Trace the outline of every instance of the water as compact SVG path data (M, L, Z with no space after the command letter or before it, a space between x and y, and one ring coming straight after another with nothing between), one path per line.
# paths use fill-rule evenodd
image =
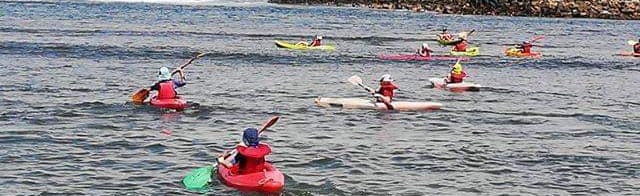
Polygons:
M26 194L78 194L101 195L126 194L188 194L179 181L190 170L211 163L218 153L233 146L238 141L242 129L260 124L272 115L283 117L263 138L275 151L269 158L286 176L285 195L634 195L640 194L640 104L638 100L640 77L638 59L618 57L613 55L630 48L625 41L637 38L638 21L440 15L347 8L280 6L258 1L203 1L135 3L100 1L2 1L0 8L0 84L0 164L0 192L7 195ZM488 87L479 92L454 93L426 88L428 78L444 76L451 62L393 62L377 60L376 54L410 53L425 40L441 54L448 49L436 46L434 34L446 26L453 31L476 29L471 41L480 45L483 55L463 64L471 76L468 80ZM384 72L393 75L400 87L397 100L442 102L443 110L428 112L385 112L318 108L312 104L315 97L367 97L366 92L345 82L350 75L359 74L369 86ZM148 106L135 106L128 102L132 92L153 83L159 67L180 65L197 52L213 53L186 69L189 84L179 90L194 106L181 113L163 112ZM278 49L272 44L275 39L294 41L306 39L315 34L325 35L325 42L335 44L339 50L332 52L303 52ZM545 36L536 49L545 55L539 60L505 59L501 53L508 45L532 38L536 34ZM213 195L237 195L242 194L215 181L207 193Z

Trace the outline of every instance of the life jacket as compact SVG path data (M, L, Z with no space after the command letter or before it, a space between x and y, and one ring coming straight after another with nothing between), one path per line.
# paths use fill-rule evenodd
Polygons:
M266 168L264 164L266 161L265 156L271 153L271 149L269 145L265 144L260 144L255 147L237 146L236 149L237 151L243 158L239 164L238 162L239 167L238 170L239 174L247 174L252 173L261 172Z
M459 83L463 82L464 77L466 77L467 73L463 71L459 73L454 73L453 70L450 74L449 83Z
M448 33L443 33L445 34L440 34L442 40L448 40L446 41L453 40L453 36L452 35Z
M530 44L523 44L522 47L522 53L531 53L531 49L533 46L533 45L529 43Z
M314 39L310 45L310 46L315 47L316 46L320 46L321 44L321 40L319 39Z
M158 99L173 99L176 97L176 93L172 79L168 81L162 82L159 85L158 96L157 94Z
M637 42L634 46L634 53L640 53L640 41L638 44Z
M394 90L398 88L393 82L383 81L380 85L380 90L379 88L378 93L382 95L390 98L391 101L394 95Z
M466 40L464 40L460 42L454 46L454 51L461 52L466 52L466 51L468 44Z

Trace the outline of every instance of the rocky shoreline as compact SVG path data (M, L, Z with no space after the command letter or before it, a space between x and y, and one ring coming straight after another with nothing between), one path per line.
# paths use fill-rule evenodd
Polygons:
M640 20L640 0L596 0L592 1L576 0L471 0L269 0L270 3L287 4L320 5L362 7L377 9L404 9L418 12L429 11L446 14L496 15L511 16L555 17L592 18L631 20Z

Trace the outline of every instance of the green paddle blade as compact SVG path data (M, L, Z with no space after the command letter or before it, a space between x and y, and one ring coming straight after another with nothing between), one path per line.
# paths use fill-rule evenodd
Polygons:
M205 166L207 167L202 167L194 170L184 177L183 181L182 181L186 188L190 190L197 189L201 189L205 187L211 180L213 166Z

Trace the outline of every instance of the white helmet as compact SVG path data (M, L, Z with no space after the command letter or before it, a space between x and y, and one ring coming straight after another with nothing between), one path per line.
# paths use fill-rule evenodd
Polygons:
M429 48L429 47L427 43L423 43L422 46L422 48Z
M159 72L158 77L159 80L170 80L171 78L171 74L168 68L166 67L162 67Z
M321 36L317 36L316 35L317 39L322 40L324 38Z
M381 82L391 82L394 80L390 77L392 76L388 74L385 74L381 76L380 81Z

